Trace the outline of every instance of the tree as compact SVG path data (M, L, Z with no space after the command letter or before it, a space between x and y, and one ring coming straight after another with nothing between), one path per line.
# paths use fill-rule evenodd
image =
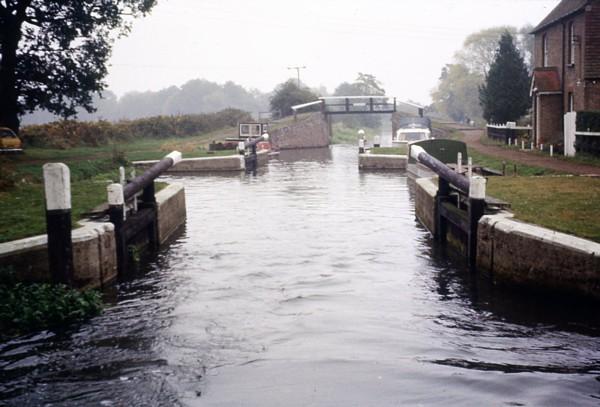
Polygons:
M480 75L483 78L487 73L494 60L500 39L504 33L508 32L512 37L517 39L516 44L517 48L528 64L528 69L531 65L531 60L533 53L533 37L528 33L534 28L530 25L526 25L519 29L512 26L499 26L481 30L471 34L465 39L462 49L455 54L455 59L457 63L465 65L471 73Z
M318 100L319 96L306 88L298 87L295 80L291 79L281 84L276 87L273 95L270 100L271 112L278 113L281 117L288 116L293 114L292 106Z
M357 78L353 83L343 82L335 89L334 96L380 96L385 95L385 91L381 82L373 75L359 72ZM350 114L336 120L343 123L348 127L366 127L375 128L381 126L381 118L379 115L365 114Z
M501 37L495 59L490 68L484 84L480 88L480 102L483 109L483 116L488 122L503 123L510 121L516 121L526 113L530 105L529 90L529 75L522 56L516 48L511 34L507 32Z
M89 112L93 111L93 93L105 89L106 64L109 58L112 44L116 35L123 35L128 31L131 18L147 14L155 4L155 0L4 0L0 4L0 125L7 126L18 132L21 114L41 108L59 116L66 117L75 115L77 106L82 106Z
M479 74L471 73L465 65L461 64L449 64L443 68L438 85L431 94L433 101L433 106L434 110L447 116L458 122L462 122L468 119L476 120L481 118L482 114L482 110L479 104L479 87L483 81L483 77Z

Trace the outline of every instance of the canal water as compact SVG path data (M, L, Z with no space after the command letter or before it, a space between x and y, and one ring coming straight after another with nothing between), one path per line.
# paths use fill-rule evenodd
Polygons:
M244 175L188 177L177 179L185 184L188 210L187 225L177 238L133 275L105 293L109 304L102 316L62 332L45 332L0 344L0 405L97 406L358 406L436 405L555 406L600 404L600 324L595 306L567 303L493 286L483 277L467 272L462 258L436 246L429 235L415 220L412 192L406 174L379 172L358 172L355 146L334 146L329 149L282 153L255 176Z

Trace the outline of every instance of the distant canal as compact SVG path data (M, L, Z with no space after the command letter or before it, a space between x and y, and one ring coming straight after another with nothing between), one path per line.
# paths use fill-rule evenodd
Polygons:
M283 153L255 176L237 175L180 178L186 188L189 221L181 235L135 275L106 293L111 303L103 314L86 324L61 333L44 333L0 344L0 405L30 406L381 406L414 405L534 406L600 405L600 323L597 308L580 304L567 304L496 288L465 269L461 256L451 256L433 243L428 233L415 221L413 201L406 176L398 173L358 173L355 146L334 146L330 149Z

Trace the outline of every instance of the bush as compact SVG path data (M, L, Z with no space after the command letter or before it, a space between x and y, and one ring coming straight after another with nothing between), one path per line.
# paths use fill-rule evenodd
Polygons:
M63 285L45 284L27 284L14 281L10 272L3 270L0 273L0 337L51 328L62 327L71 323L84 320L98 314L102 308L101 294L93 290L81 292Z
M576 125L577 131L600 132L600 112L596 111L584 111L577 113L577 121Z
M140 138L153 138L157 139L192 136L226 127L235 126L241 121L252 121L251 116L246 112L235 109L226 109L220 112L194 115L168 116L158 116L134 120L124 120L113 123L107 121L83 122L68 120L36 125L27 126L21 129L20 135L26 146L39 147L47 147L64 149L79 146L93 146L104 145L114 142L128 141Z

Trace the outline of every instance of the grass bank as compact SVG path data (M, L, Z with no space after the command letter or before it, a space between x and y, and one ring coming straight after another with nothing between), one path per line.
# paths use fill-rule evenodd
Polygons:
M181 151L185 158L235 154L231 150L212 152L206 151L206 145L215 139L219 139L236 134L236 128L227 128L223 130L186 138L144 139L95 147L79 147L63 149L30 147L23 155L6 157L0 157L0 213L4 214L0 219L0 242L4 242L45 233L44 197L42 179L42 165L48 162L62 162L69 166L71 173L71 183L73 212L73 226L78 227L77 222L86 213L106 201L106 185L119 180L118 167L124 165L130 175L130 161L160 159L173 150Z
M375 147L370 149L371 154L390 155L407 155L408 153L408 147L406 146L399 146L397 147Z
M561 176L557 177L489 177L487 194L509 202L517 219L549 228L558 231L600 242L600 189L600 179L596 178L571 176Z
M332 144L347 144L358 145L358 128L347 127L342 123L334 123L332 126ZM368 128L363 128L366 138L372 140L376 134L376 130Z

